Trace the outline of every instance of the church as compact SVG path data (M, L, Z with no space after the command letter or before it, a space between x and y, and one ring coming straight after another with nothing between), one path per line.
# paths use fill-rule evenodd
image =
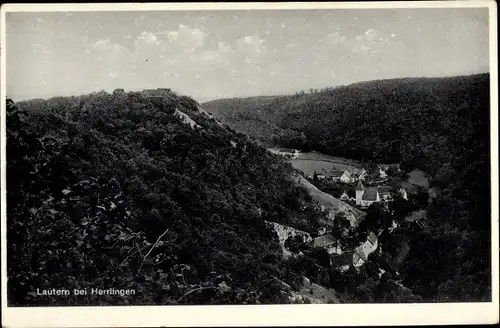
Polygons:
M367 207L376 202L380 202L380 196L378 191L377 188L364 188L363 184L362 183L360 179L355 189L356 197L356 205L362 206L363 207Z
M356 205L364 207L368 207L372 204L378 202L384 201L388 201L392 200L388 188L381 188L377 187L375 188L371 187L365 188L360 179L355 189L356 197Z

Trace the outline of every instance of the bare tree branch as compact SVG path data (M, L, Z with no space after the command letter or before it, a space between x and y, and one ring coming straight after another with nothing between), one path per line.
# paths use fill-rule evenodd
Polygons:
M142 263L141 261L140 269L139 267L138 273L140 272L146 259L151 252L156 246L160 240L169 230L170 229L166 229L162 234L163 235L160 235L156 241L145 256L144 257Z
M174 302L176 303L180 302L183 298L195 292L208 289L214 289L218 288L214 286L209 286L207 287L201 287L193 289L189 291L183 295L176 301Z

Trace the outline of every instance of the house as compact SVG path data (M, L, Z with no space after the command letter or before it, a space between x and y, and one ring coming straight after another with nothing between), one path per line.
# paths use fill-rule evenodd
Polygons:
M372 232L370 232L367 237L366 241L364 243L357 247L354 253L353 258L353 264L355 267L359 267L365 263L367 261L369 254L373 253L377 248L378 246L378 239L376 235Z
M366 178L368 174L369 173L365 170L367 169L362 168L359 172L357 177L357 181L358 180L364 181Z
M345 191L344 191L342 195L340 197L341 200L344 201L351 201L355 200L355 199L354 195L349 192Z
M327 178L326 177L324 174L316 174L316 178L319 180L323 180Z
M387 177L387 173L379 166L378 165L379 171L379 175L381 179L386 179Z
M367 207L374 203L380 202L384 202L384 203L393 201L393 198L391 194L391 186L381 186L364 188L362 181L358 181L355 191L356 191L356 205L364 207Z
M367 261L367 257L361 252L357 249L353 256L352 261L353 264L356 268L361 266L362 265Z
M341 181L345 183L349 183L353 182L353 178L351 176L350 172L347 170L342 171L338 170L336 171L334 171L331 173L331 177L333 181Z
M120 88L117 88L119 89L115 89L113 92L113 95L121 95L125 94L125 93L124 89Z
M268 150L270 151L270 152L275 154L287 157L294 159L298 157L300 155L300 151L295 149L281 148L272 148Z
M408 200L408 197L407 192L404 188L400 188L398 192L399 192L403 199Z
M393 200L393 199L390 192L391 188L388 186L378 186L377 189L378 190L381 201L388 202Z
M314 238L312 241L312 247L319 247L324 248L327 250L328 254L341 254L342 252L340 247L340 243L331 235L330 234L326 234L319 237Z

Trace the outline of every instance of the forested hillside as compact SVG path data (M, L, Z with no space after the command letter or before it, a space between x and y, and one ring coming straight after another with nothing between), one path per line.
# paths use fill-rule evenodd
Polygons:
M264 144L318 151L331 155L354 159L384 162L400 162L402 170L421 169L429 175L431 186L440 190L436 199L428 205L429 227L414 233L411 239L409 257L401 269L405 285L426 301L482 301L491 299L491 259L490 144L490 109L489 74L442 78L413 78L372 81L307 93L273 97L256 103L255 98L217 100L203 104L206 109L240 131L261 139ZM255 129L254 115L268 124ZM275 131L271 134L261 134L260 130Z
M102 92L84 96L27 101L16 104L7 99L7 182L8 298L11 305L81 304L172 304L289 303L283 281L293 284L301 281L301 269L283 260L276 233L264 224L264 220L282 223L305 231L314 232L324 214L303 188L297 186L291 180L291 166L254 143L245 136L225 127L200 110L195 100L171 93L162 97L151 97L137 92L110 94ZM137 293L130 298L111 296L39 297L36 291L53 288L132 288Z
M489 133L483 129L477 129L477 125L489 119L489 112L484 110L489 104L489 74L444 78L410 78L373 81L287 96L223 99L204 103L203 107L237 130L260 139L266 144L309 150L313 149L331 155L362 160L378 160L382 162L402 162L421 167L433 175L439 171L444 161L449 162L449 158L444 157L462 153L476 147L482 147L480 140L484 139L482 133ZM258 130L253 127L259 125Z

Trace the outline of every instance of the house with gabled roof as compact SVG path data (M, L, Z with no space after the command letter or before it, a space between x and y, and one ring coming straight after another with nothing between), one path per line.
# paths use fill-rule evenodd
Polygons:
M363 207L367 207L374 203L381 202L390 202L394 200L391 194L391 187L389 186L365 187L361 181L359 180L355 190L356 194L356 205Z
M300 151L296 149L282 148L272 148L268 150L272 153L286 157L293 159L297 158L300 154Z
M378 186L377 189L378 190L381 201L392 201L393 199L390 192L391 188L390 186Z
M366 241L364 243L357 247L354 253L353 258L353 266L358 267L362 265L367 261L369 254L373 253L377 248L378 246L378 239L376 235L372 232L370 232L367 237Z
M404 188L400 188L399 191L399 192L403 199L408 200L408 196L407 192Z
M385 169L384 171L380 165L378 166L379 170L379 174L380 178L385 179L387 178L387 172L386 174Z
M312 247L318 247L325 248L329 254L341 254L342 252L340 245L340 243L333 236L329 234L326 234L321 236L317 237L312 240Z
M357 180L359 180L364 181L366 178L368 174L368 173L365 168L362 168L359 172L357 176Z
M341 181L345 183L349 183L353 181L354 180L348 170L342 170L344 171L338 170L330 173L330 175L333 181Z
M118 88L113 91L113 95L121 95L125 94L125 92L123 88Z
M346 201L355 200L354 193L353 195L351 191L344 191L342 195L341 194L340 198L342 201Z

